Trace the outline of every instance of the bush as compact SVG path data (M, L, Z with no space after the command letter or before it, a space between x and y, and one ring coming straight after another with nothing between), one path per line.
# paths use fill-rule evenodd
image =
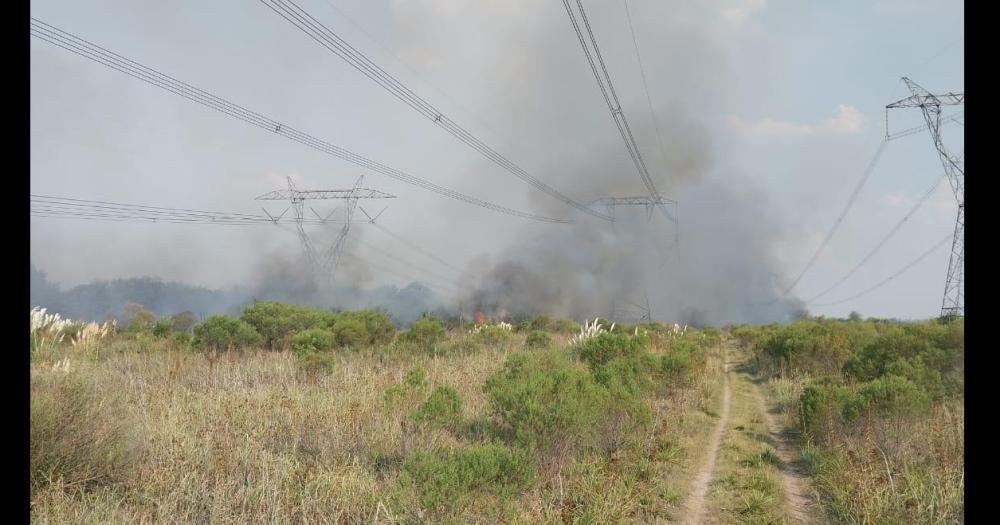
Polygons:
M409 370L401 383L388 387L383 394L384 401L388 404L392 404L401 399L409 393L423 389L426 385L426 373L421 367L414 367Z
M585 340L577 345L576 349L581 359L593 369L614 359L622 357L626 358L638 356L648 346L649 340L644 336L634 336L621 333L602 333L597 336Z
M356 349L368 344L369 340L368 333L365 326L362 321L356 319L346 318L342 318L336 321L332 330L332 334L335 340L336 346L352 348Z
M327 330L321 329L310 329L293 335L291 342L292 350L298 357L303 358L309 354L322 353L328 353L336 344L336 340L334 334Z
M576 448L594 446L598 441L601 426L606 421L610 404L609 392L595 381L589 373L574 366L568 355L561 353L516 354L509 357L501 370L487 380L484 389L488 397L497 428L503 437L525 447L560 456Z
M182 348L187 348L191 345L192 341L192 334L188 332L175 332L172 336L171 340L175 347Z
M413 420L418 424L436 428L455 429L461 423L462 401L457 391L449 386L442 386L435 389L425 403L419 407L413 415Z
M395 326L387 313L377 310L368 309L358 311L346 312L342 314L335 324L335 326L344 320L356 321L361 323L364 329L366 339L365 344L373 346L388 344L394 339L396 332Z
M335 364L335 356L330 352L311 352L297 355L299 366L311 376L321 373L329 373L333 371Z
M226 350L243 348L261 343L262 338L253 327L241 320L219 315L214 315L194 327L194 346L199 349Z
M427 315L418 320L413 323L408 331L404 332L399 335L399 341L406 343L412 343L425 350L430 350L437 343L445 339L445 330L442 322L438 317L431 315Z
M192 311L184 311L170 317L171 327L174 332L189 332L197 322L197 317Z
M464 337L446 343L437 349L437 355L472 354L478 352L480 348L478 341L472 337Z
M500 327L496 325L489 325L483 327L476 333L472 336L477 343L488 345L498 345L510 340L513 336L512 331Z
M142 305L135 303L127 303L125 309L127 318L126 325L129 331L139 332L150 330L155 321L155 315L151 312L145 309Z
M164 318L157 321L152 327L152 334L157 337L165 338L165 337L169 336L172 331L172 321L168 318Z
M244 310L239 318L254 328L262 337L268 348L277 349L283 345L286 339L294 333L314 328L331 328L336 321L338 315L329 311L320 310L305 306L291 305L274 302L258 302Z
M534 330L526 337L526 345L530 348L546 348L550 346L551 342L551 336L546 332L539 330Z
M460 508L466 496L481 492L504 498L515 497L533 482L536 475L531 456L527 451L488 444L461 451L437 455L426 452L417 452L404 463L402 484L415 488L424 507L437 510L443 507Z
M930 403L929 395L908 379L899 376L889 375L861 385L858 392L865 408L871 408L879 415L884 417L895 416L912 416L926 411Z
M426 384L426 372L420 367L413 367L407 372L403 382L407 387L414 388L423 388Z

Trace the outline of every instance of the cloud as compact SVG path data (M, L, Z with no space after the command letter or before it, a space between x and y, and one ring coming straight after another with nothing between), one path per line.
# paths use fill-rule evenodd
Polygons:
M893 207L897 207L912 206L914 199L903 192L894 192L886 195L884 199L886 205Z
M756 13L763 10L766 6L768 0L740 0L737 5L721 9L721 15L724 20L736 25L742 25L748 22L751 16Z
M755 121L748 121L736 116L730 116L728 120L729 126L739 132L754 138L769 139L792 139L820 135L856 135L863 131L866 118L862 113L852 106L846 105L839 105L836 114L818 124L810 125L778 120L771 118L765 118Z

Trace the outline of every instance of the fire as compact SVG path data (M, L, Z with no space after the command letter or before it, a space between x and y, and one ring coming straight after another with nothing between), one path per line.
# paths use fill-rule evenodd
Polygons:
M486 316L480 311L476 311L474 315L474 318L477 325L482 325L486 323Z

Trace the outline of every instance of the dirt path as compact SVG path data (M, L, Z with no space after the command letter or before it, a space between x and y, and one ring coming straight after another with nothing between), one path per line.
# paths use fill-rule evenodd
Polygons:
M785 434L775 418L766 407L765 399L759 387L755 387L756 393L765 408L763 412L764 422L773 441L776 454L781 461L781 474L789 513L794 522L804 524L817 523L820 510L810 496L810 486L808 478L798 465L797 456L794 446Z
M695 524L700 524L704 513L705 500L710 483L714 476L722 438L728 424L731 401L731 392L729 382L729 373L731 366L727 361L724 365L723 382L723 397L719 423L712 435L709 444L709 452L705 463L698 471L695 477L691 493L685 505L685 516L682 523Z

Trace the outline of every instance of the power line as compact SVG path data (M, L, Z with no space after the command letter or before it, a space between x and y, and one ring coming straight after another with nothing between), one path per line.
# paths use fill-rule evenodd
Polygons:
M645 95L647 100L651 116L657 136L659 149L665 166L667 162L667 156L664 149L662 136L658 120L655 113L649 92L647 81L641 56L628 5L628 0L623 0L624 6L640 72Z
M404 261L395 255L385 250L381 249L357 236L356 234L350 235L350 237L363 246L371 250L379 253L384 257L400 264L405 265L409 268L415 269L427 275L436 279L442 283L447 285L454 290L459 290L460 286L449 279L419 266L414 265L410 262Z
M266 216L238 213L209 211L118 203L114 202L32 194L30 197L31 209L34 215L129 219L146 222L171 222L196 224L249 225L275 224L279 222L289 222L293 219L270 218ZM322 224L341 221L325 221L305 219L308 224Z
M403 236L394 233L390 231L382 225L374 222L372 226L401 243L430 259L456 272L461 275L466 275L467 272L433 254L407 239Z
M563 0L568 16L584 52L585 56L598 84L603 97L610 111L628 152L638 173L651 197L656 198L660 196L644 162L614 89L612 81L602 57L581 0L576 1L585 28L594 49L593 55L588 47L579 22L568 0ZM673 221L663 205L656 206L669 220ZM594 60L595 56L600 66L600 72Z
M445 115L425 99L418 95L291 0L261 0L265 5L294 26L353 67L400 100L485 157L535 188L557 199L586 213L606 220L610 219L556 190L537 178L531 175Z
M811 303L838 287L855 273L875 255L899 230L908 220L934 192L944 178L942 175L911 208L903 218L899 221L893 227L859 263L832 285L807 301L807 303Z
M573 221L552 218L516 210L463 194L369 159L345 149L326 142L181 81L117 54L34 18L31 18L31 35L52 44L175 94L230 116L328 154L384 175L447 197L509 215L550 223L569 223Z
M839 227L847 213L855 201L858 195L870 176L874 168L881 156L889 140L883 140L880 144L874 156L868 165L862 176L849 198L842 211L809 261L803 269L790 285L782 292L781 296L786 296L798 283L802 278L812 267ZM778 301L776 298L773 302L768 304Z
M916 126L888 135L887 133L887 139L892 140L915 134L924 131L928 130L927 124L923 124ZM962 122L962 118L964 115L965 110L961 110L953 114L942 118L941 124L943 125L952 122L958 123L960 125L965 126Z
M927 251L892 275L870 287L854 295L837 301L826 303L820 303L812 304L812 306L830 306L844 303L860 297L888 283L897 277L901 275L917 264L946 243L953 237L949 234Z

